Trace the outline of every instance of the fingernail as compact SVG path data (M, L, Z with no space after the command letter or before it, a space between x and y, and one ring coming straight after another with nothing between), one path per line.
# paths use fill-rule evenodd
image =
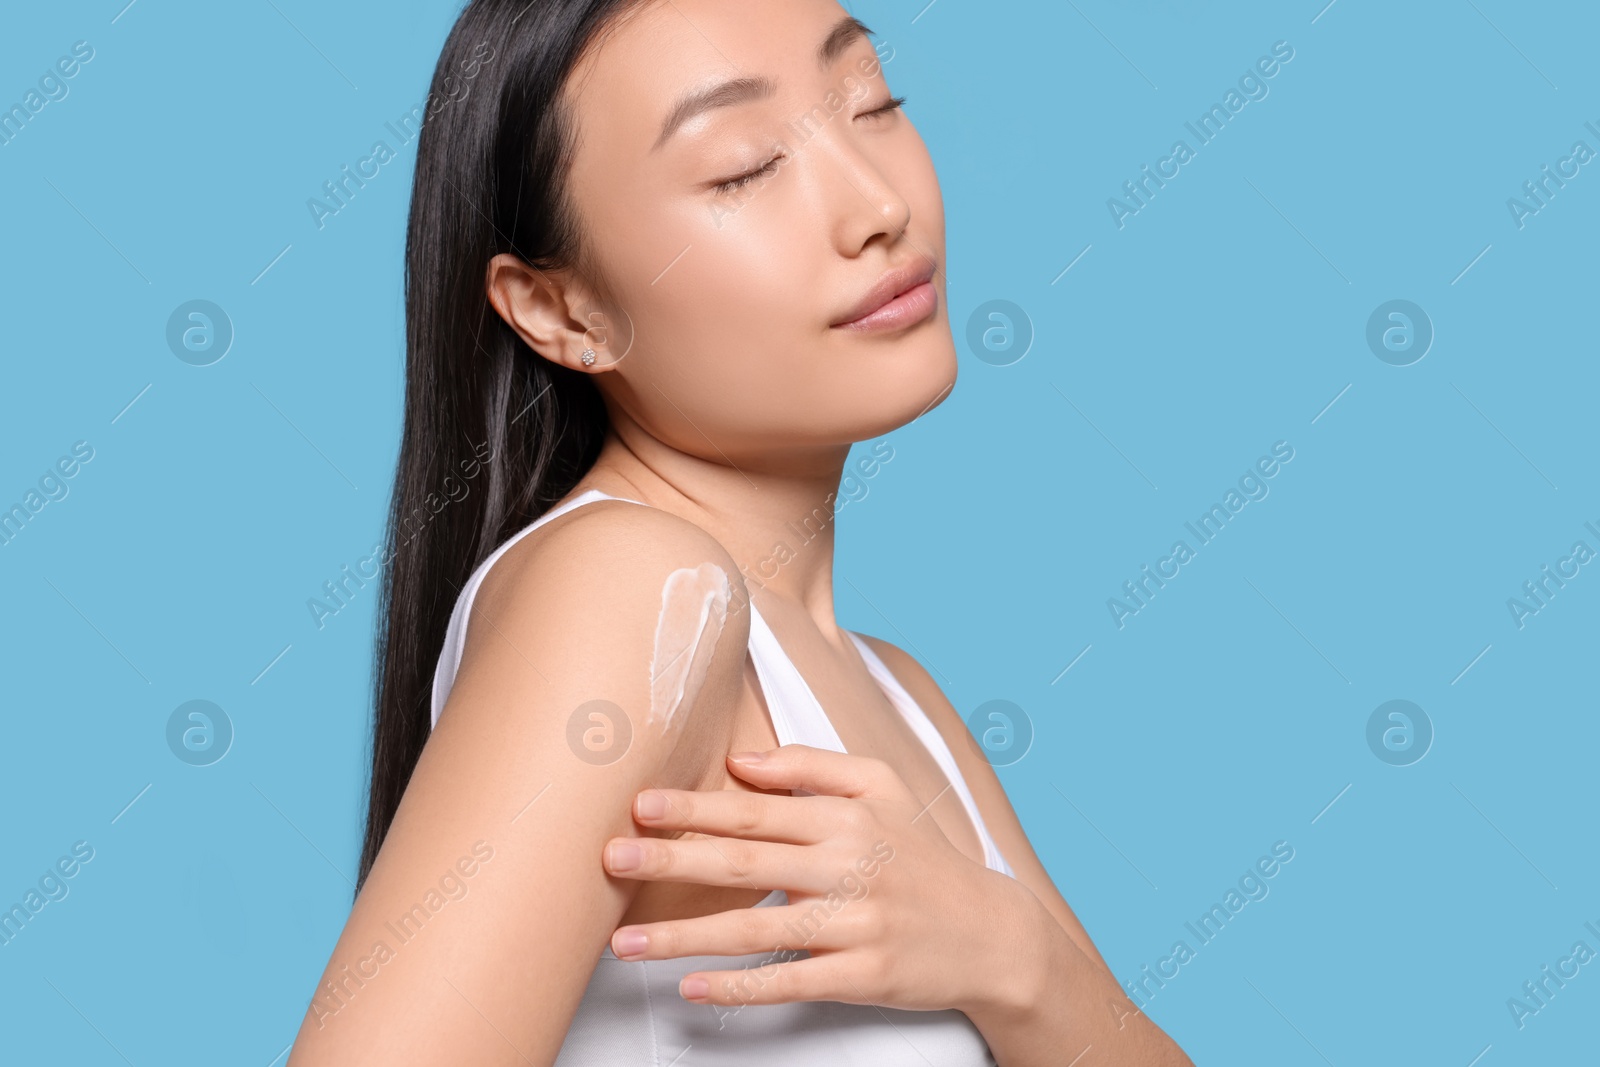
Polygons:
M615 933L612 945L614 954L620 959L630 959L643 954L648 944L648 938L642 931L626 929Z
M762 752L747 751L732 754L729 758L738 763L753 763L766 759L766 753Z
M636 869L641 865L643 853L639 845L630 842L608 844L606 852L607 865L613 871L628 871Z
M643 819L658 819L664 816L667 807L666 800L663 794L653 791L639 793L637 800L636 809L639 817Z
M684 998L690 1000L704 999L709 994L709 983L705 978L697 976L690 976L682 980L680 984L680 995Z

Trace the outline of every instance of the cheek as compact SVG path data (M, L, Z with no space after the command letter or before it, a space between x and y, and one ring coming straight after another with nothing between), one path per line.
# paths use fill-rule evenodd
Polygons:
M719 229L703 225L698 232L681 224L673 239L682 241L659 263L641 256L626 270L640 328L640 343L648 350L661 350L674 367L674 377L773 389L803 382L808 365L798 354L816 345L825 332L829 313L818 239L799 212L769 211L758 216L754 204L734 223Z
M749 228L687 241L688 250L664 272L636 249L611 266L613 279L628 279L617 294L634 326L635 343L625 360L624 373L637 407L646 410L654 432L697 455L711 443L729 453L745 442L757 442L814 420L840 386L830 362L819 351L826 321L815 270L808 274L800 257L779 255Z

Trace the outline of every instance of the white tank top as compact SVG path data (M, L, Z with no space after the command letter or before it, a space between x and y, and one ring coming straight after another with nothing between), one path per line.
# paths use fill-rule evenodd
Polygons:
M679 980L693 971L743 969L810 956L803 950L735 956L695 956L653 961L620 961L607 946L603 949L557 1059L556 1067L909 1067L993 1067L995 1061L977 1028L958 1010L916 1011L825 1001L734 1008L692 1004L678 996ZM827 715L751 600L749 649L779 744L799 743L840 752L846 751ZM991 837L948 746L927 715L860 635L847 630L874 678L935 759L964 806L982 844L987 867L1013 877L1014 873ZM541 525L589 502L608 499L644 504L591 489L550 510L509 539L478 566L456 599L434 677L431 720L436 725L458 671L473 601L489 569L515 543ZM787 893L779 888L753 907L787 905Z

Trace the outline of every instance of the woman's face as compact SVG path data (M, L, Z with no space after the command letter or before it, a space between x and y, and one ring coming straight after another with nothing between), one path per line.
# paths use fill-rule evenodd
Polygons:
M655 436L685 452L730 460L797 446L834 446L875 436L918 417L944 397L955 382L957 361L945 301L943 204L930 156L905 112L896 108L872 43L835 0L674 0L640 7L602 35L565 88L578 132L569 189L590 261L611 296L590 342L610 369L597 378L602 391ZM840 325L926 278L877 316L876 328Z

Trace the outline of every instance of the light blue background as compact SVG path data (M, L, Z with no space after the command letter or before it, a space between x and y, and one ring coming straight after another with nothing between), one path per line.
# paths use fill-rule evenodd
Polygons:
M1036 337L1020 362L996 367L966 347L954 396L890 438L896 455L842 513L838 592L842 622L913 650L965 713L996 697L1020 704L1037 732L1032 751L1001 774L1041 856L1121 979L1155 964L1276 840L1295 858L1149 1002L1149 1013L1202 1064L1532 1064L1596 1062L1600 963L1591 963L1519 1031L1505 1003L1600 924L1595 818L1597 566L1588 566L1520 630L1505 602L1600 523L1594 412L1600 164L1590 164L1519 230L1505 203L1600 123L1594 6L1486 1L1189 4L859 4L938 166L947 202L950 313L959 339L980 303L1005 298L1024 309ZM414 142L319 232L304 203L424 96L452 3L97 3L10 5L0 19L0 105L14 102L78 39L96 56L0 155L5 413L0 431L0 504L9 506L80 439L95 456L0 555L6 693L0 903L9 904L78 839L96 856L0 955L7 1062L280 1064L348 909L359 844L373 594L316 630L304 602L378 541L400 429L403 231ZM1269 488L1120 630L1105 604L1280 439L1296 450ZM1121 230L1105 203L1170 145L1280 39L1295 58ZM238 334L226 359L203 369L178 361L163 340L169 313L196 297L225 307ZM163 739L169 713L195 697L219 702L237 730L226 758L201 769L177 761ZM1396 297L1424 307L1437 335L1420 363L1391 367L1366 347L1367 316ZM1372 709L1401 697L1424 708L1437 734L1420 763L1390 767L1366 746Z

